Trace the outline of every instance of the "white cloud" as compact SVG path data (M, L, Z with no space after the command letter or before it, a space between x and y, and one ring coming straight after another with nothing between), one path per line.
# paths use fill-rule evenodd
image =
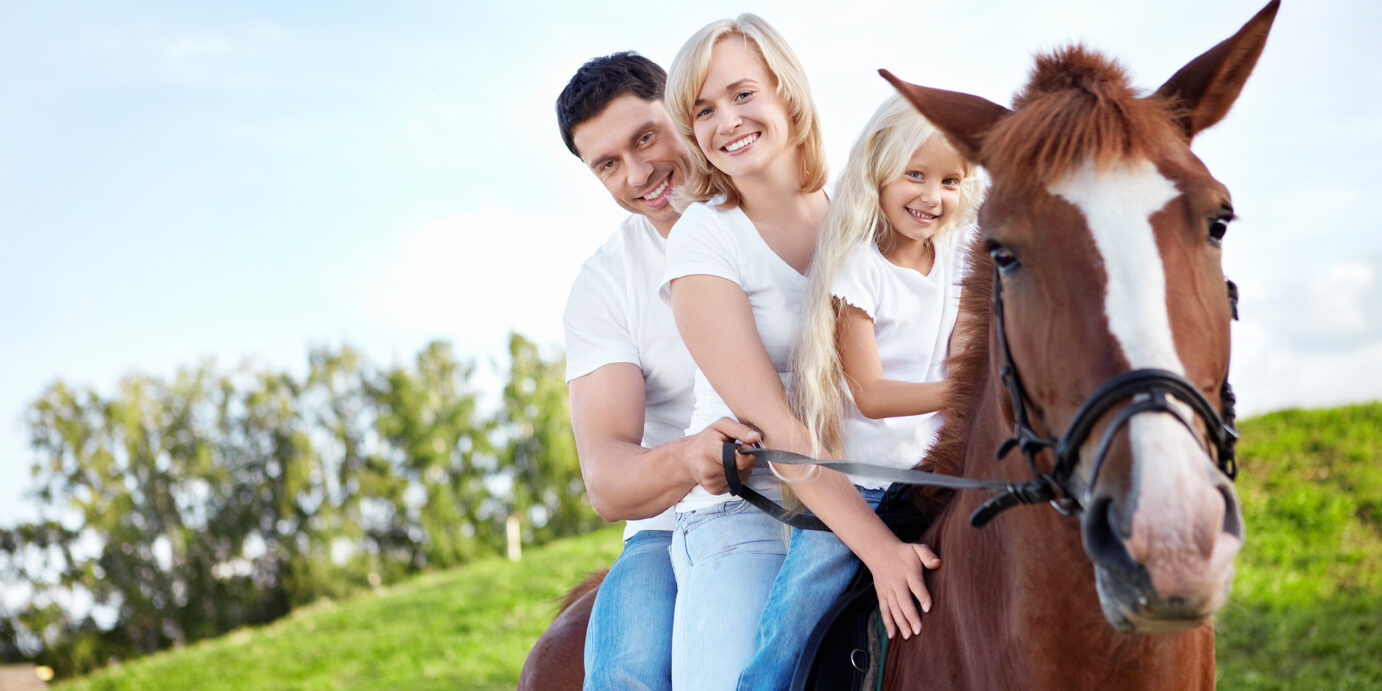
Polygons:
M543 343L561 341L561 316L570 284L583 261L615 227L621 214L608 197L579 203L561 213L517 211L510 207L492 206L427 223L396 238L391 247L359 260L363 270L347 272L357 276L377 276L371 283L357 285L342 295L384 328L400 328L429 337L445 337L458 344L460 352L501 353L505 336L511 329Z

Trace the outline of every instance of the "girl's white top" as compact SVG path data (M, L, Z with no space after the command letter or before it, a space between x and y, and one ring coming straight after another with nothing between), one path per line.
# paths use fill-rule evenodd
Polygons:
M718 200L705 203L696 203L687 208L673 228L668 239L667 266L660 293L666 301L670 299L669 287L672 280L690 275L711 275L734 282L747 293L758 335L786 390L790 391L792 355L800 329L801 308L808 280L788 264L767 245L746 215L738 208L724 210L714 207ZM695 403L687 435L698 432L720 417L736 417L697 367L693 388ZM769 498L779 501L781 494L778 481L765 462L755 466L747 485ZM703 508L734 499L728 494L713 495L698 485L677 504L676 511L682 512Z
M970 236L970 229L957 229L937 244L935 261L929 275L889 263L872 241L860 246L847 257L830 286L834 296L871 316L884 378L912 382L928 382L944 380L948 342L957 318L963 264ZM911 468L917 464L934 441L942 420L939 413L872 419L862 415L847 386L843 385L846 402L841 434L845 455L849 460L898 468ZM883 488L888 482L850 475L854 484L868 488Z

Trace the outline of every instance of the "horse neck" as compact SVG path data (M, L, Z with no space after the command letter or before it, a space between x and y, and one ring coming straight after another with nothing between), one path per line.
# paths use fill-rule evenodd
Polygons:
M1213 627L1202 627L1183 634L1150 636L1121 634L1107 624L1100 608L1092 566L1082 549L1078 518L1063 516L1048 505L1019 506L1004 512L980 529L969 524L969 515L992 495L977 491L958 492L921 541L935 547L944 564L930 576L929 585L936 604L924 620L921 636L897 647L897 662L889 672L887 688L958 686L973 688L1151 688L1182 687L1188 679L1213 678ZM1015 481L1030 480L1030 471L1019 452L999 461L992 452L1012 432L1004 412L1008 397L991 371L967 423L963 476L975 479ZM1196 666L1197 674L1185 675L1187 665Z

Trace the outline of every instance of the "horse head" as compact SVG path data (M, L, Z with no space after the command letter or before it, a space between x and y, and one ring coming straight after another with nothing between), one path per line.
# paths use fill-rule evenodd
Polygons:
M991 383L1010 377L1006 424L1036 431L1017 445L1031 451L1034 473L1055 479L1069 505L1079 507L1081 540L1093 567L1103 615L1117 629L1133 631L1173 631L1197 625L1224 604L1243 537L1241 511L1225 463L1218 410L1225 406L1232 310L1221 268L1221 242L1233 213L1228 191L1189 149L1193 137L1225 116L1257 61L1278 7L1274 0L1233 36L1187 64L1152 95L1138 96L1117 63L1077 46L1040 57L1028 85L1015 97L1012 110L976 96L911 85L882 72L968 159L987 168L992 184L979 218L984 253L976 250L974 272L990 272L998 307L989 335ZM1141 381L1109 396L1110 381Z

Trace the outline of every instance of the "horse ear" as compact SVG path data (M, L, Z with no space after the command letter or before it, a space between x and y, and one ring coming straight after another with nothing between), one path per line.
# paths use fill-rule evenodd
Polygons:
M929 120L945 133L957 152L970 161L982 165L980 154L983 137L995 122L1011 112L1005 107L974 95L914 85L900 80L884 68L878 71L888 81Z
M1228 111L1238 96L1262 51L1281 0L1272 0L1235 34L1187 64L1157 90L1156 96L1171 100L1178 114L1177 122L1188 140L1218 122Z

